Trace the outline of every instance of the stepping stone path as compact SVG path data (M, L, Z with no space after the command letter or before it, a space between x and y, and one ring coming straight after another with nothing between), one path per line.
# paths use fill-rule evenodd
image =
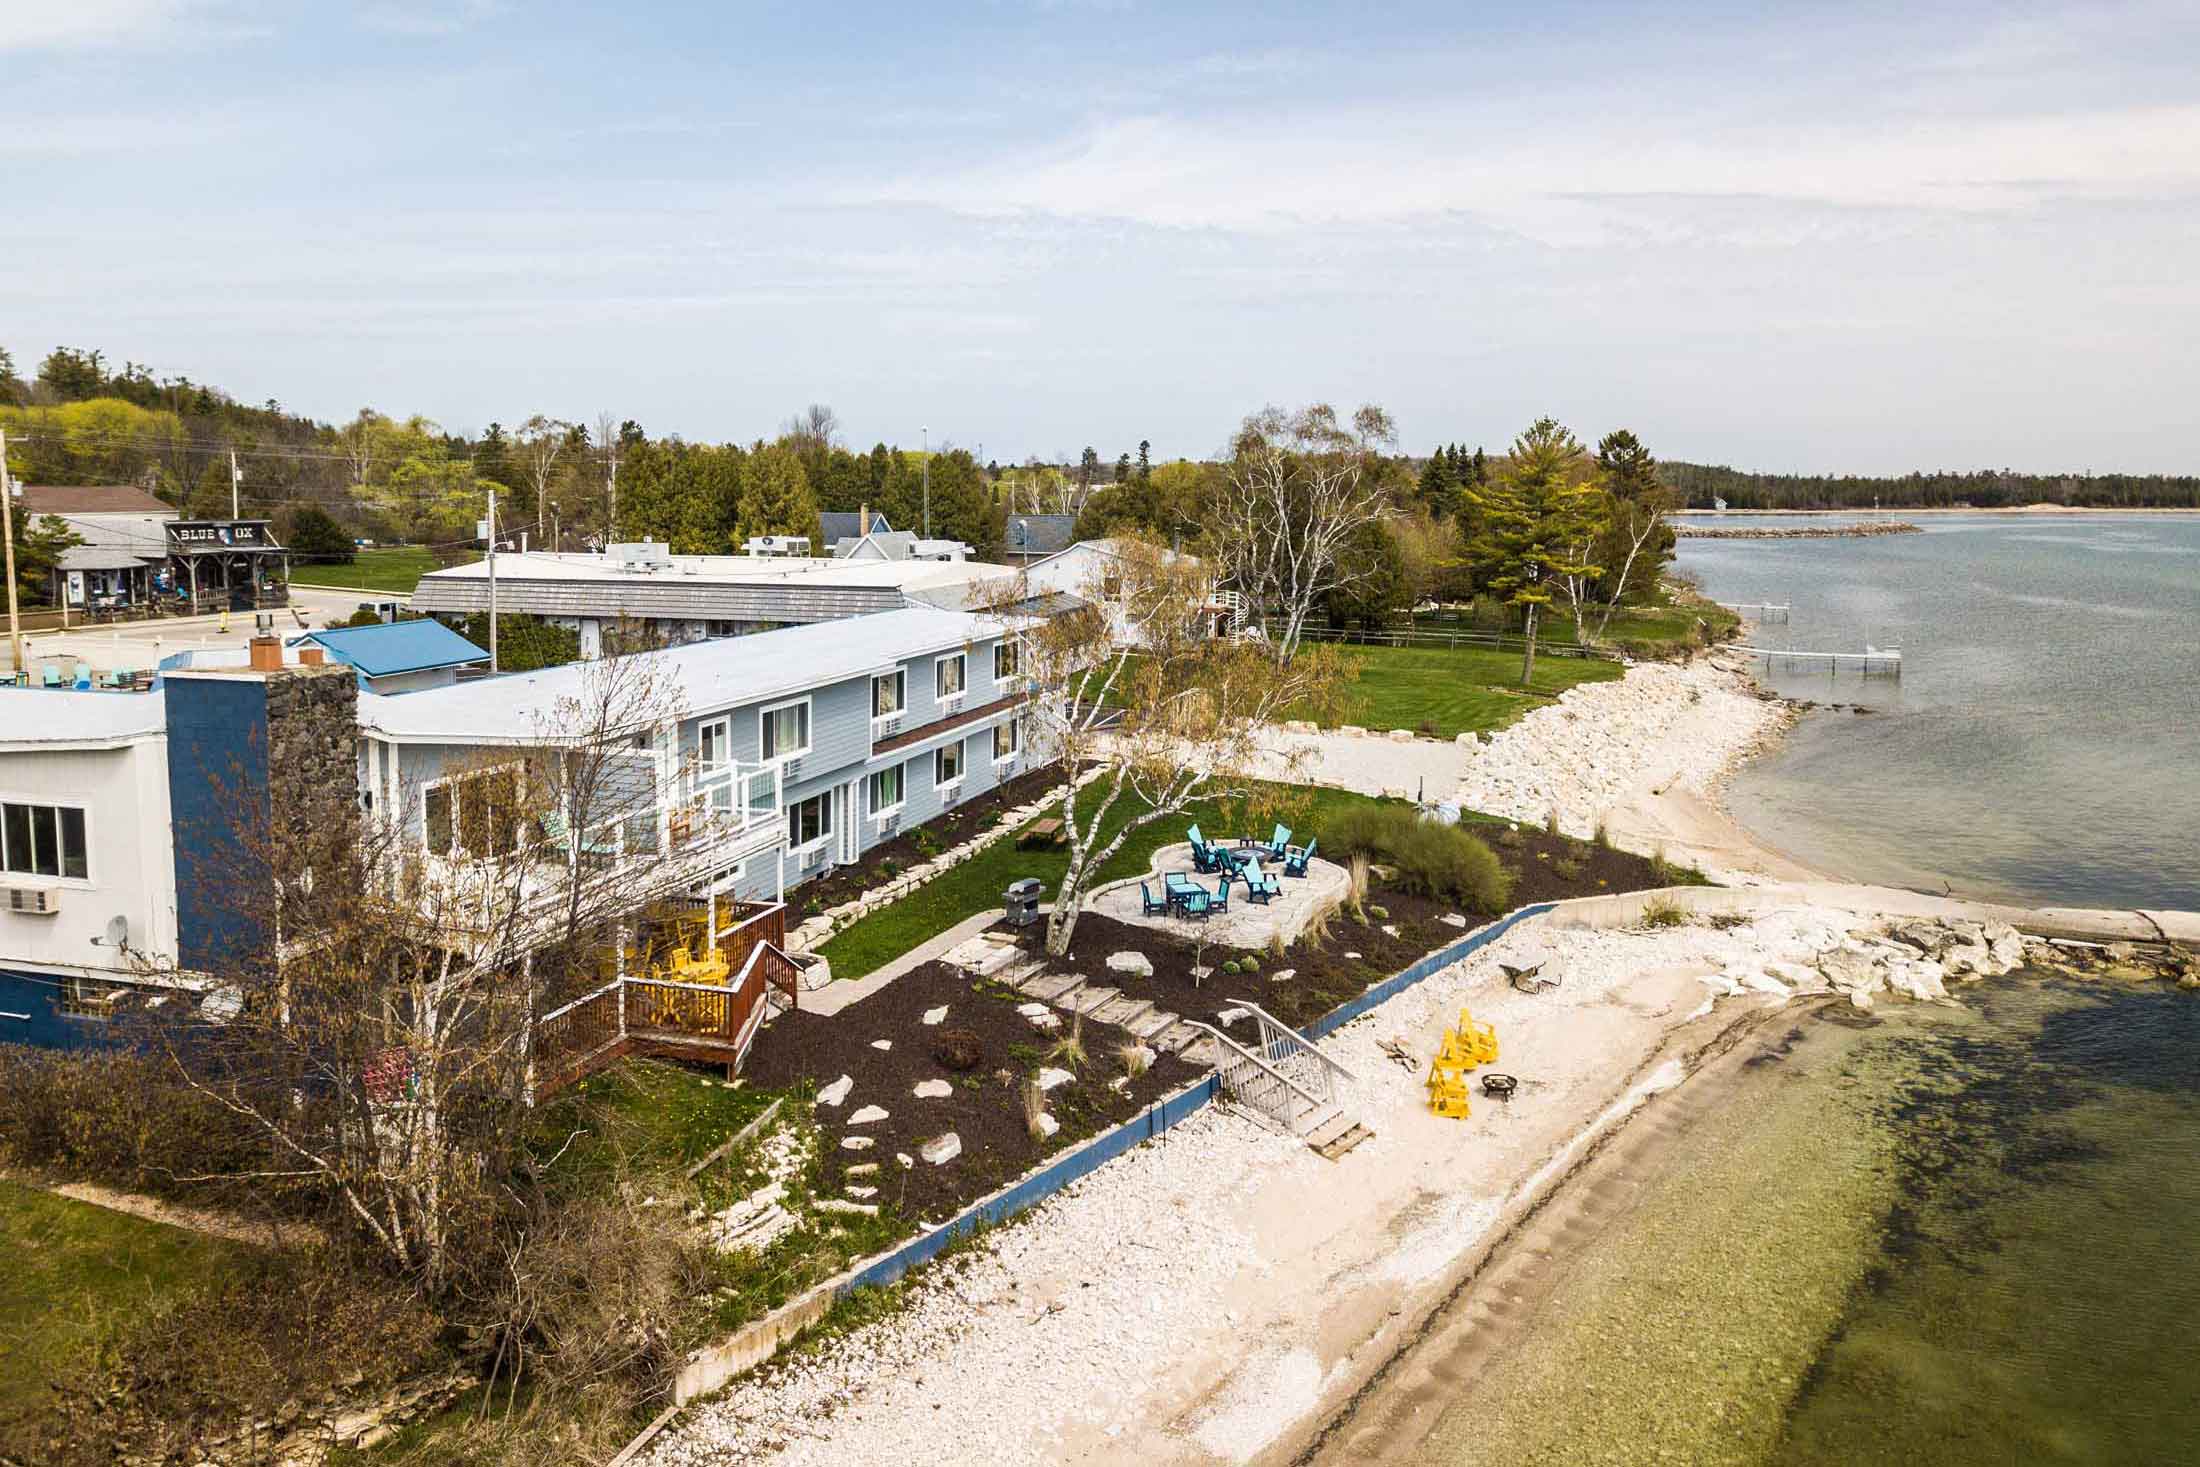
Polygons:
M1152 977L1154 970L1151 960L1145 954L1134 951L1125 951L1112 954L1106 959L1106 965L1111 971L1143 977Z
M846 1214L856 1214L868 1216L876 1216L879 1210L876 1204L865 1203L836 1198L818 1199L813 1205L818 1211Z
M864 1125L887 1119L890 1113L883 1108L875 1105L868 1105L854 1112L849 1118L849 1125Z
M851 1197L867 1199L876 1195L878 1190L876 1186L857 1186L851 1185L845 1189Z
M868 1149L875 1144L874 1138L866 1136L850 1136L845 1138L840 1142L843 1149L858 1151Z
M1210 1064L1214 1060L1212 1039L1176 1014L1155 1008L1151 1001L1122 995L1118 989L1091 981L1076 973L1045 972L1043 964L1034 963L1008 977L1009 984L1035 1002L1022 1005L1018 1011L1036 1026L1051 1032L1060 1026L1059 1012L1082 1013L1123 1028L1155 1050L1175 1053L1195 1064ZM1116 956L1146 962L1142 954L1127 953Z
M871 1047L882 1052L890 1051L894 1043L889 1039L879 1039L871 1042Z
M934 1079L921 1082L914 1087L914 1095L918 1098L945 1098L953 1093L952 1083L942 1079Z
M948 1132L924 1144L920 1149L920 1153L927 1162L934 1165L942 1165L958 1157L963 1149L958 1133Z
M844 1074L835 1081L818 1092L817 1101L818 1106L839 1106L844 1102L852 1089L854 1082L851 1076Z
M873 1161L849 1165L843 1170L843 1177L863 1176L876 1174L880 1169L880 1163Z
M949 1011L949 1006L942 1005L926 1012L922 1017L923 1024L930 1026L936 1026L945 1020Z

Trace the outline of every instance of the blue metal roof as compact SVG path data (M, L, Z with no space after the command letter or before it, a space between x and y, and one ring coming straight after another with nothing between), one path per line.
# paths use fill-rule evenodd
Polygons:
M319 643L334 659L352 666L365 677L377 677L455 666L489 659L487 651L433 618L420 618L383 624L316 630L297 640Z

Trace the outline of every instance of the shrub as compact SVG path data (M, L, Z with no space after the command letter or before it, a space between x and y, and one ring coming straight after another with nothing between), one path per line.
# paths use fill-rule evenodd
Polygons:
M1358 863L1379 856L1393 870L1396 883L1403 889L1438 898L1447 898L1481 914L1501 913L1511 890L1512 878L1484 843L1460 827L1422 819L1408 808L1369 806L1352 809L1333 819L1321 835Z
M1569 857L1555 862L1552 867L1553 872L1562 879L1570 881L1579 879L1583 875L1586 868L1581 860Z
M1549 811L1546 818L1545 827L1546 833L1553 837L1560 836L1562 832L1561 828L1560 813L1554 805Z
M191 1193L229 1203L305 1198L303 1185L230 1189L218 1183L178 1185L174 1177L240 1175L269 1169L265 1137L213 1097L186 1084L166 1055L128 1051L69 1053L0 1044L0 1150L8 1161L163 1194Z
M976 1070L984 1062L984 1047L982 1037L968 1028L944 1028L934 1039L932 1053L936 1062L949 1071L960 1073Z
M1642 918L1642 926L1651 929L1671 928L1683 925L1688 921L1688 913L1679 904L1668 899L1658 898L1650 900L1645 906Z
M1151 1051L1143 1044L1132 1042L1120 1046L1117 1052L1119 1060L1126 1074L1134 1079L1146 1072L1151 1062Z
M1600 816L1594 832L1594 843L1600 849L1608 851L1614 848L1609 826L1608 817Z
M1223 961L1220 967L1220 971L1223 975L1234 977L1239 975L1241 970L1239 964L1235 959Z
M1046 1057L1072 1070L1081 1070L1086 1065L1088 1057L1083 1040L1083 1013L1077 1013L1072 1016L1071 1029L1048 1050Z

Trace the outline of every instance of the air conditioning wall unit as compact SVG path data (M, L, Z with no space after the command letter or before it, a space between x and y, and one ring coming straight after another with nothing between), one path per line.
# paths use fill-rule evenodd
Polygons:
M11 912L29 915L52 915L58 912L60 903L60 892L54 888L10 886L0 889L5 892L6 909Z

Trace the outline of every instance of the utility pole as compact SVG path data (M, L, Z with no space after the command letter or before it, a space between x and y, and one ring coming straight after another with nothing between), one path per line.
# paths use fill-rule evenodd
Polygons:
M488 592L489 646L492 676L499 672L497 613L496 568L496 494L493 488L488 491L486 527Z
M610 544L616 541L618 449L618 439L614 433L606 445L607 461L607 485L609 501L609 518L605 541L605 549L607 553Z
M229 455L232 484L232 520L241 519L240 505L241 471L237 462L235 451L231 448Z
M25 677L24 649L20 626L14 543L12 528L16 493L6 462L6 437L4 429L0 429L0 540L4 540L4 565L7 588L6 594L13 674L18 681ZM67 598L64 591L62 599L65 607Z
M930 540L932 533L929 500L929 434L928 427L919 427L923 438L922 477L922 537Z
M550 507L551 513L552 553L562 553L562 531L557 501L552 501Z

